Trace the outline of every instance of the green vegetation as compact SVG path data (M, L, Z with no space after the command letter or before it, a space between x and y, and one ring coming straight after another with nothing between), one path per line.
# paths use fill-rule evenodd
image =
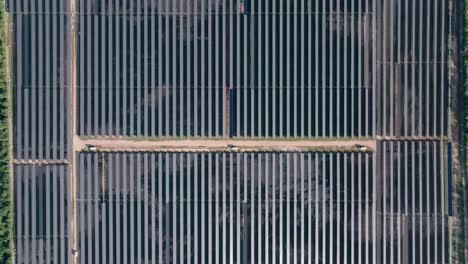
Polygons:
M5 15L4 12L4 1L0 0L0 84L0 263L12 263L12 240L13 236L12 213L10 190L9 154L9 122L8 118L9 110L8 89L7 85L6 54L6 34L4 24Z

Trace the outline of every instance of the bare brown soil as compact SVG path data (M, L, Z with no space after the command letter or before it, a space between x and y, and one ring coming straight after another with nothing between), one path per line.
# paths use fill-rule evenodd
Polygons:
M70 83L71 91L69 101L70 99L71 110L70 114L71 122L71 134L74 140L76 133L77 112L76 99L77 90L76 83L76 54L77 56L76 47L77 30L76 25L76 0L69 0L71 17L70 30L71 45L70 49L70 74L71 78ZM77 169L74 165L76 150L73 139L72 146L72 150L69 156L69 162L71 174L71 219L70 223L71 229L71 242L72 252L76 252L77 248L77 210L76 206L77 180ZM78 255L73 254L72 259L72 263L74 264L78 263Z
M276 150L287 151L310 150L327 150L331 151L338 150L356 150L356 144L365 146L372 150L376 150L376 140L281 140L211 140L207 139L167 140L137 140L116 138L96 139L84 139L74 136L74 151L86 150L86 144L96 146L98 150L107 151L155 151L159 150L170 151L180 151L184 150L191 151L224 151L229 149L227 145L233 145L239 148L240 151L247 151Z

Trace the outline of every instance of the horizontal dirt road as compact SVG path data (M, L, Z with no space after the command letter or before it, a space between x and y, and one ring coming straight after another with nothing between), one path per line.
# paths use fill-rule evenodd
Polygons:
M73 145L75 151L85 150L87 144L95 146L101 151L198 151L225 151L229 149L227 145L233 145L239 148L240 151L301 151L310 150L335 151L356 150L356 144L365 146L371 151L376 150L376 140L301 140L220 140L198 139L176 140L153 140L121 138L91 139L81 138L75 135Z

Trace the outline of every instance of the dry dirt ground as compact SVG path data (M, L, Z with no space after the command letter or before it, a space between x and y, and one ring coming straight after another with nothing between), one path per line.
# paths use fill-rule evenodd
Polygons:
M169 140L148 140L112 138L106 139L84 139L74 135L73 146L75 151L85 150L87 145L96 146L99 151L180 151L184 150L189 151L222 151L229 150L228 145L233 145L239 148L239 151L266 151L270 150L283 151L325 150L333 151L356 150L356 144L365 146L370 150L376 150L376 140L371 140L367 139L361 140L271 140L213 140L205 139Z

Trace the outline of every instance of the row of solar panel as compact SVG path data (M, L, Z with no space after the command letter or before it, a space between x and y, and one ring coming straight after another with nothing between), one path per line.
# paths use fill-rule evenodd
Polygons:
M224 1L218 0L140 0L136 1L128 0L76 0L76 6L79 13L84 14L102 14L109 15L116 14L120 15L137 14L157 13L164 14L199 14L203 13L222 14L226 13L243 15L273 13L281 14L310 13L333 13L340 12L344 13L367 12L371 12L375 1L363 0L347 0L327 1L299 0L292 1L280 0L228 0ZM13 13L30 13L37 14L62 13L70 12L70 6L69 1L51 0L6 0L7 10Z
M73 250L81 263L126 263L132 260L149 260L161 263L204 263L209 260L236 263L257 263L267 260L302 259L316 263L326 260L332 262L348 260L376 263L401 260L444 263L448 262L448 186L447 145L434 141L379 142L377 153L266 152L262 153L168 153L154 152L80 153L77 158L77 198L78 248ZM17 256L18 263L29 263L32 257L41 263L52 258L54 263L67 263L72 253L68 238L70 234L70 184L68 167L16 165L15 170L15 205Z
M77 94L76 98L77 134L85 136L193 137L370 137L378 135L412 137L445 137L449 126L450 96L446 66L448 26L446 5L442 1L413 4L375 5L378 16L364 12L357 16L348 14L241 17L219 15L161 16L98 16L82 15L77 18ZM15 158L20 159L62 159L67 158L71 110L70 91L71 34L68 14L30 15L18 14L13 16L15 24L14 75Z

